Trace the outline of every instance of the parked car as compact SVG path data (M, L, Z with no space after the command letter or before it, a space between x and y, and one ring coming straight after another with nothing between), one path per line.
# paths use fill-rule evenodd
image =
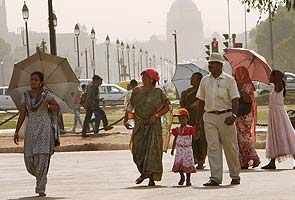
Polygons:
M289 72L285 72L284 81L285 79L286 84L286 88L287 92L295 92L295 74ZM271 92L274 87L273 84L267 84L259 82L257 85L257 90L256 90L259 95L263 94L267 94L267 93Z
M7 93L8 88L7 86L5 87L0 87L0 110L15 110L17 109L15 104L14 103L12 99Z
M124 99L128 91L125 89L115 84L110 84L104 83L99 87L100 97L103 98L104 98L105 104L108 105L115 105L122 104L124 103ZM80 83L80 85L85 84L87 85L93 81L90 79L79 79Z

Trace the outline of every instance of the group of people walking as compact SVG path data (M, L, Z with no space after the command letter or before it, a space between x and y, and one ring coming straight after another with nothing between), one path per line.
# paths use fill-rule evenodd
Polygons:
M250 78L246 68L241 67L234 71L234 78L223 71L223 58L220 54L212 53L209 60L209 67L210 75L204 77L199 73L193 74L191 78L192 87L184 91L181 96L180 106L183 107L176 113L180 126L171 130L174 137L171 154L176 156L172 171L180 174L179 185L191 185L191 173L195 173L197 169L203 169L207 154L208 156L211 175L208 182L202 185L207 186L217 186L222 183L223 175L223 149L229 169L232 185L240 184L240 170L258 167L260 163L260 159L255 149L255 129L257 111L254 94L255 88ZM130 145L134 161L141 175L136 180L136 184L142 183L145 179L149 179L148 186L155 186L155 181L162 180L163 168L162 160L163 154L163 145L161 117L169 111L171 105L169 99L161 89L155 86L160 80L158 72L154 69L146 69L141 72L143 86L138 86L134 81L127 102L124 124L127 129L133 129ZM45 192L50 159L56 144L51 115L60 111L60 107L54 98L51 92L43 88L44 77L41 72L33 72L30 78L31 89L22 95L22 103L14 137L14 142L18 145L19 137L19 130L27 117L24 147L24 154L25 164L28 172L36 177L36 192L41 196L46 196ZM275 161L287 156L295 156L295 132L284 107L285 85L282 72L275 70L271 73L270 82L276 86L270 96L268 133L266 147L266 157L270 159L270 163L262 168L267 169L276 169ZM86 136L87 128L93 112L102 121L105 130L111 129L104 112L99 106L99 92L98 88L102 83L102 78L95 75L92 82L85 90L85 102L86 116L83 124L82 135ZM134 126L129 123L129 113L134 113ZM83 123L77 117L76 122ZM74 107L75 111L79 112L79 108Z

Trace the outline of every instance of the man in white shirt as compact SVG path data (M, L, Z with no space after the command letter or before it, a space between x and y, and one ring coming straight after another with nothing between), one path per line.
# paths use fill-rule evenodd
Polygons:
M239 153L236 128L234 123L236 119L239 105L238 101L239 95L237 85L233 77L223 72L223 56L216 53L212 53L209 60L209 67L210 74L202 79L198 90L197 97L200 101L198 107L197 122L197 126L202 126L202 116L203 118L206 137L208 144L208 156L211 174L210 180L206 183L202 185L207 186L217 186L222 183L223 169L223 159L222 148L224 151L229 169L230 175L232 179L231 184L236 185L240 184L240 170Z

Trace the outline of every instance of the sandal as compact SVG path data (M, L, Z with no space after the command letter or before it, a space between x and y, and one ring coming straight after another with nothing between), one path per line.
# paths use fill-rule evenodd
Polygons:
M185 180L185 178L181 178L179 182L178 181L178 185L182 186L184 184Z
M143 175L142 175L137 179L136 180L136 184L140 184L147 178L149 178L147 176Z
M155 181L150 179L148 185L149 186L155 186Z
M39 197L46 197L46 193L39 193Z
M253 164L252 168L255 168L259 166L261 162L262 161L257 160L259 161L254 161Z

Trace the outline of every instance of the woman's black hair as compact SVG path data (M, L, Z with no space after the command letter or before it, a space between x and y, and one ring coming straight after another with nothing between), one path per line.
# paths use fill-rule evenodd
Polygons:
M196 73L193 73L193 77L195 75L199 76L200 79L204 78L203 77L202 73L198 72L194 72Z
M275 77L279 75L280 74L281 75L281 79L283 86L283 96L286 97L286 92L287 94L286 87L286 83L284 79L284 75L281 71L277 70L273 70L271 73L271 75L273 75Z
M41 83L42 83L41 88L43 87L44 76L42 72L36 71L32 73L31 72L31 77L34 75L38 76L39 79Z

